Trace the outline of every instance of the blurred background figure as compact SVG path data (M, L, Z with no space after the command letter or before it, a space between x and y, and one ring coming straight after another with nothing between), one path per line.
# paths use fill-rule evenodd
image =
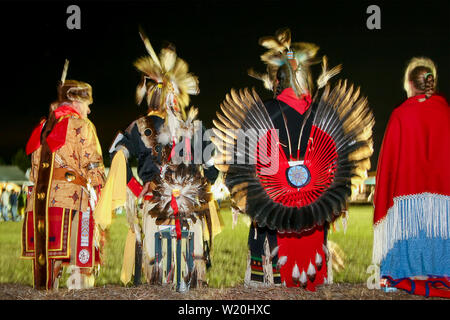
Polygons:
M2 213L3 219L4 221L8 221L10 220L9 218L10 200L10 192L5 188L2 193L1 195L2 209Z
M18 208L19 220L23 220L25 211L27 194L26 190L26 186L24 185L21 190L18 196Z
M12 190L10 194L9 200L11 209L12 220L15 221L19 221L18 210L18 197L19 193L17 191L13 190Z
M2 201L1 197L2 199L1 195L2 197L3 189L1 185L0 186L0 216L2 216L1 214L3 209ZM0 217L0 221L4 220L2 218L2 217Z
M417 295L450 297L450 229L448 224L450 220L450 170L448 170L448 160L450 156L450 109L445 98L436 94L437 74L434 62L427 58L413 58L408 64L404 78L404 88L409 98L393 111L389 120L379 156L374 199L374 234L373 263L380 264L381 283L386 287L396 287Z

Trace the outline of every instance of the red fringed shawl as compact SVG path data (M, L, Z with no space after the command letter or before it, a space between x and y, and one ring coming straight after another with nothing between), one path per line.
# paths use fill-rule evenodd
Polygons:
M408 99L397 108L393 112L388 123L381 149L377 168L376 185L374 200L374 224L379 223L386 216L388 209L392 207L394 197L418 194L425 192L450 196L450 109L446 100L442 96L434 95L422 102L418 101L426 97L422 94Z

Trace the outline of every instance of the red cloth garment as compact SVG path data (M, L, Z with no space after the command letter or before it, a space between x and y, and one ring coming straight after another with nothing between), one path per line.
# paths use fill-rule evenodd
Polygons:
M71 115L75 115L81 118L81 115L73 108L67 104L63 104L54 111L55 118L58 120L62 118L64 119L57 122L51 132L48 136L46 140L49 147L52 152L54 152L60 148L65 144L66 140L67 129L68 123L68 118L64 118L62 117L67 117Z
M450 298L450 278L440 277L430 277L426 280L413 280L406 278L395 280L390 277L386 277L390 286L393 287L404 290L412 294L419 295L427 297L437 297Z
M172 194L171 205L171 206L174 212L175 220L175 225L177 237L177 240L181 240L182 233L181 232L181 227L180 220L178 215L179 211L178 206L176 199L177 198L173 195Z
M174 138L172 141L172 147L171 152L168 158L168 162L169 161L175 156L175 151L176 143Z
M381 149L377 167L376 186L374 197L374 224L378 223L386 216L388 209L393 206L393 197L415 194L426 192L444 195L450 195L450 172L449 168L450 154L450 111L447 101L442 96L434 95L422 102L418 101L426 96L420 95L408 99L394 110L388 123Z
M300 279L293 279L293 275L294 267L297 266L300 276L304 272L307 278L306 290L315 291L317 285L323 284L326 277L327 279L327 270L325 254L323 250L324 238L324 229L320 227L307 232L302 233L301 235L294 233L278 233L277 236L279 249L278 254L280 260L283 255L287 257L286 263L280 268L281 282L285 283L287 287L301 287ZM307 274L311 264L315 274L312 278L308 278ZM316 255L320 255L321 259L321 264L316 264Z
M324 232L323 227L317 227L301 234L293 233L277 233L277 240L279 248L278 255L278 259L284 256L287 258L286 263L280 269L281 282L286 284L287 287L298 287L302 285L300 280L301 276L305 276L312 267L315 276L311 277L306 276L307 280L305 288L310 291L315 291L317 285L323 284L327 275L327 271L325 255L323 250L324 240ZM277 99L283 101L299 113L303 115L307 111L311 104L311 99L310 95L302 94L299 100L292 88L286 88L281 94L277 96ZM297 205L310 202L314 198L305 193L302 200L297 200ZM293 278L293 274L297 267L300 278ZM282 153L279 160L284 161L287 165L287 160ZM320 256L321 264L316 264L316 255ZM292 206L293 202L287 205Z
M448 221L450 214L450 171L448 166L450 157L450 109L445 98L435 95L426 100L424 95L419 95L408 99L393 111L387 126L381 149L378 163L374 201L374 221L373 262L380 265L380 275L390 280L390 286L405 290L410 293L419 295L449 297L448 280L444 281L450 270L449 234ZM430 276L434 279L424 280L413 280L417 276Z
M66 140L67 127L68 123L68 119L63 119L57 122L51 132L48 136L46 140L49 147L52 152L54 152L64 145ZM42 130L45 123L45 119L43 119L38 126L33 129L32 133L27 143L26 148L26 154L29 155L40 147L41 143L40 139L41 139ZM62 117L73 115L81 116L75 109L70 106L66 104L63 104L54 111L55 119L59 119Z
M128 183L127 185L130 190L131 191L132 191L135 196L138 197L142 191L143 189L143 187L133 176Z
M48 257L54 259L69 258L70 254L70 242L71 226L73 215L73 210L56 207L50 207L48 210L49 221L48 228ZM23 251L22 255L25 257L34 257L34 215L32 210L25 217L23 226L22 245Z
M26 146L26 154L29 155L40 147L40 141L42 130L44 126L46 119L42 119L40 123L34 128Z
M308 94L302 94L299 99L292 88L285 88L280 95L278 95L276 99L280 100L284 102L293 108L298 112L303 115L308 109L310 107L312 100L310 95Z
M52 130L48 136L47 135L46 141L52 153L53 152L54 152L60 148L65 144L68 124L68 118L65 118L55 124Z
M54 110L55 118L58 119L64 116L75 114L81 117L80 113L69 105L67 104L63 104Z

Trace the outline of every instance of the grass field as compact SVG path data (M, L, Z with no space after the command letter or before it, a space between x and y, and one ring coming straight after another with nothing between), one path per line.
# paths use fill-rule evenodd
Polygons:
M224 226L223 231L215 238L213 250L211 256L212 266L207 273L208 282L211 287L230 287L243 282L245 272L247 255L248 218L241 216L235 228L231 228L232 221L231 212L225 208L221 210ZM371 206L350 206L349 211L348 228L345 236L340 221L338 221L340 228L330 233L329 239L337 243L345 253L345 267L340 273L334 273L334 282L358 283L365 282L368 276L366 270L370 263L372 243L372 228L371 224L373 211ZM30 261L19 259L21 247L21 222L0 222L0 283L18 283L32 285L32 270ZM120 275L124 245L128 226L124 216L116 216L110 230L107 243L105 259L95 286L102 286L106 284L120 284ZM64 275L60 286L65 288L65 280L68 275Z

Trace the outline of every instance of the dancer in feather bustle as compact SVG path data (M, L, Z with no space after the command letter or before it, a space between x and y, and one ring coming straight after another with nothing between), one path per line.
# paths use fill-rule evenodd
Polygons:
M27 200L27 207L23 226L22 249L22 258L33 259L34 288L39 289L48 289L58 288L59 278L65 265L70 266L71 275L67 281L68 289L80 289L94 286L95 267L100 265L100 252L102 241L102 236L93 217L96 199L104 182L104 170L101 150L94 125L86 118L90 111L89 106L92 102L92 89L89 84L74 80L66 80L68 62L67 60L58 90L58 100L52 105L48 119L44 119L33 131L26 148L27 155L31 155L31 168L30 179L34 184Z
M359 91L343 81L331 91L327 81L339 72L340 66L328 70L326 56L322 60L322 72L316 81L323 94L319 95L319 89L314 93L313 82L309 69L318 50L316 45L309 43L291 43L290 29L278 30L276 36L261 38L260 43L269 50L260 57L267 65L267 73L262 75L250 70L250 75L264 81L265 87L275 92L275 99L263 103L255 91L244 90L231 92L221 106L222 114L217 114L218 119L214 120L216 136L213 141L220 152L215 159L216 167L227 174L225 181L230 192L233 203L240 211L249 215L253 221L249 236L250 258L246 279L246 285L282 283L287 286L301 286L312 291L327 278L325 235L327 225L341 215L346 206L346 201L358 182L363 180L370 165L369 157L372 153L371 133L374 121L365 98L359 98ZM241 148L239 135L243 130L255 143ZM249 163L243 164L238 161L244 152ZM250 133L251 129L263 132L263 136Z
M178 57L172 43L163 48L159 56L154 51L148 39L141 30L140 35L150 56L139 58L135 63L136 68L142 73L142 80L137 88L136 97L139 105L146 96L148 114L135 121L122 133L117 136L110 151L114 160L119 161L120 157L126 157L127 178L127 213L130 226L121 278L124 284L130 281L135 264L135 285L142 265L148 283L173 283L180 292L205 282L206 265L209 261L209 251L213 235L217 232L217 216L216 207L210 193L210 182L216 178L218 171L214 168L212 158L209 165L203 162L203 158L197 159L193 147L200 142L200 149L203 144L203 127L197 117L198 109L192 107L188 110L184 110L189 102L189 94L199 94L198 79L188 71L188 64ZM128 160L132 155L138 159L138 175L143 185L133 176ZM143 254L142 264L138 259L134 262L134 241L137 249L142 246ZM142 206L137 202L143 197L142 225L137 213ZM141 239L141 227L143 231L143 239ZM136 257L140 256L136 249Z

